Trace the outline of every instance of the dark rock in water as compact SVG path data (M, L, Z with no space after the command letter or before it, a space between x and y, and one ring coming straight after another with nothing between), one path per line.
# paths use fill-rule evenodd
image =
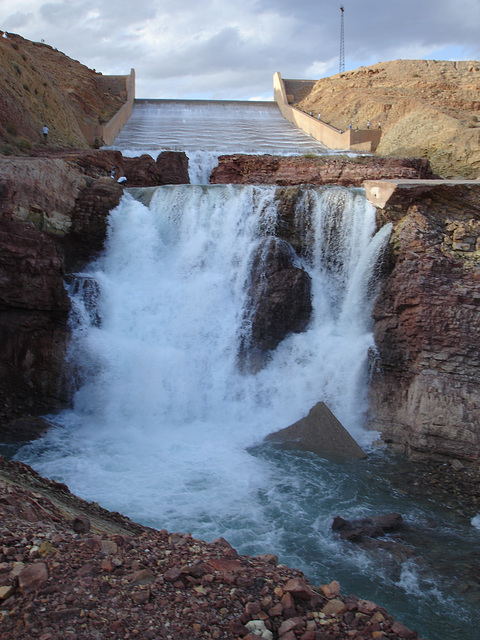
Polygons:
M188 168L189 164L188 157L185 152L173 151L164 151L157 157L156 164L160 173L162 182L159 184L189 184L190 182Z
M2 443L9 444L32 441L42 436L47 432L51 424L41 417L30 416L26 416L4 423L0 430L0 439Z
M374 524L382 528L384 532L396 531L400 528L403 522L403 519L401 515L397 513L390 513L372 517L371 519Z
M190 184L188 169L188 158L185 152L166 151L159 154L156 162L149 154L144 154L139 157L130 158L124 157L123 159L125 169L126 187L146 187L170 184Z
M323 402L318 402L310 411L308 415L290 426L267 436L266 440L282 443L283 447L287 448L311 451L319 455L343 459L356 458L367 458L366 454Z
M296 264L298 259L293 249L286 241L273 237L268 237L259 246L253 260L248 298L251 302L251 308L247 311L244 324L250 328L244 337L241 347L242 356L247 360L251 370L261 368L263 355L272 350L289 334L302 332L307 328L312 310L311 297L311 279L307 272ZM256 353L260 366L251 366Z
M376 538L384 535L389 532L396 531L402 526L403 520L402 515L395 513L377 516L351 521L346 520L339 516L335 517L332 524L332 530L337 531L342 539L354 542L358 542L365 538Z

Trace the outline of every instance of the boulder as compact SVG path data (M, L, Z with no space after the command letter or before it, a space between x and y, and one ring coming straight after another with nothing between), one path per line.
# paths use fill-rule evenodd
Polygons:
M185 152L171 151L164 151L157 157L156 164L160 173L162 182L159 184L189 184L190 182L188 168L189 164L188 157Z
M287 242L274 237L268 237L260 243L252 264L248 298L250 306L245 315L245 325L250 328L243 337L240 351L243 361L251 370L260 369L265 359L265 354L274 349L288 334L302 332L307 328L312 310L311 297L311 278L305 270L295 264L297 260L295 252Z
M126 185L129 187L146 187L170 184L190 184L188 169L188 158L185 152L165 151L158 155L156 162L149 154L144 154L140 157L128 158L123 158L125 170L124 174L127 179Z
M269 435L265 439L269 441L282 443L283 448L304 450L313 452L321 456L343 459L356 458L360 459L367 458L366 454L323 402L318 402L310 411L308 415L288 427Z
M18 577L19 589L24 593L32 589L38 589L46 583L48 579L48 569L46 564L38 562L27 566L22 570Z
M332 524L332 530L337 531L342 539L354 542L358 542L365 538L376 538L400 529L404 520L401 515L397 513L390 513L352 521L346 520L339 516L335 517Z

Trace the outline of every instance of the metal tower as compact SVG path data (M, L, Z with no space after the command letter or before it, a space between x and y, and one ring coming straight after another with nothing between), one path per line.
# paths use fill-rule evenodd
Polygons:
M342 5L340 6L341 16L340 39L340 45L339 68L340 73L345 71L345 63L344 40L344 6Z

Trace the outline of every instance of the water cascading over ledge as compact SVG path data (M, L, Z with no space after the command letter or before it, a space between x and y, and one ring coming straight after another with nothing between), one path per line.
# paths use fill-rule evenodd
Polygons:
M408 522L418 522L418 507L387 490L375 473L379 458L339 465L310 454L280 451L263 441L264 436L297 420L322 399L365 447L372 436L363 431L367 354L373 346L370 313L378 258L389 235L389 226L375 234L375 212L360 189L189 185L155 188L148 207L127 194L110 216L105 253L80 275L73 301L71 362L79 375L73 409L55 417L54 426L44 439L21 451L21 457L42 474L64 482L76 493L153 527L184 531L207 540L222 535L242 553L274 552L287 564L301 568L317 583L335 576L346 590L380 602L418 627L426 616L433 620L446 597L427 564L390 558L381 563L360 549L346 549L330 530L334 515L375 513L377 509L401 512ZM312 313L304 331L287 335L275 348L264 353L257 374L238 368L238 349L249 330L251 266L262 242L276 236L292 247L290 267L304 271L311 280ZM451 638L459 637L452 622L447 624ZM427 634L435 640L443 640L443 635Z
M184 526L205 537L224 534L223 514L232 494L237 495L233 509L242 512L254 499L255 488L265 483L265 471L245 450L269 433L302 417L318 400L324 400L344 424L362 441L370 438L361 430L365 404L367 350L373 346L369 314L372 292L368 281L390 229L385 228L375 235L375 213L360 190L334 189L298 189L295 197L286 189L282 207L282 191L271 187L192 185L156 188L148 208L127 194L111 216L105 254L79 277L90 282L88 287L78 287L74 297L73 336L70 358L81 371L73 409L55 420L60 425L41 443L33 446L28 457L42 473L62 478L75 492L140 519L175 528ZM259 303L249 299L253 258L265 239L283 234L282 243L300 235L300 226L307 230L302 247L291 248L289 269L311 280L311 313L307 319L302 307L301 333L288 332L275 349L263 349L263 360L256 375L238 367L239 345L252 345L252 311ZM96 307L82 293L92 291L91 279L95 281ZM239 481L236 470L250 468L250 472ZM151 507L153 494L159 510Z

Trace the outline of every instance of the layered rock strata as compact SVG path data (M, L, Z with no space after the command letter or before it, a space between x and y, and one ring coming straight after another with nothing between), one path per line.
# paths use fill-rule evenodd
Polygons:
M384 440L412 457L455 458L474 461L480 458L480 242L480 185L419 185L414 189L399 189L378 214L380 224L390 220L394 225L389 258L373 313L375 341L377 347L370 388L371 426L381 432Z
M428 160L420 158L381 158L370 156L347 157L343 156L292 157L264 155L257 156L237 154L220 156L217 167L213 170L210 180L211 184L275 184L281 186L305 184L322 185L361 186L365 180L388 179L427 179L433 177Z

